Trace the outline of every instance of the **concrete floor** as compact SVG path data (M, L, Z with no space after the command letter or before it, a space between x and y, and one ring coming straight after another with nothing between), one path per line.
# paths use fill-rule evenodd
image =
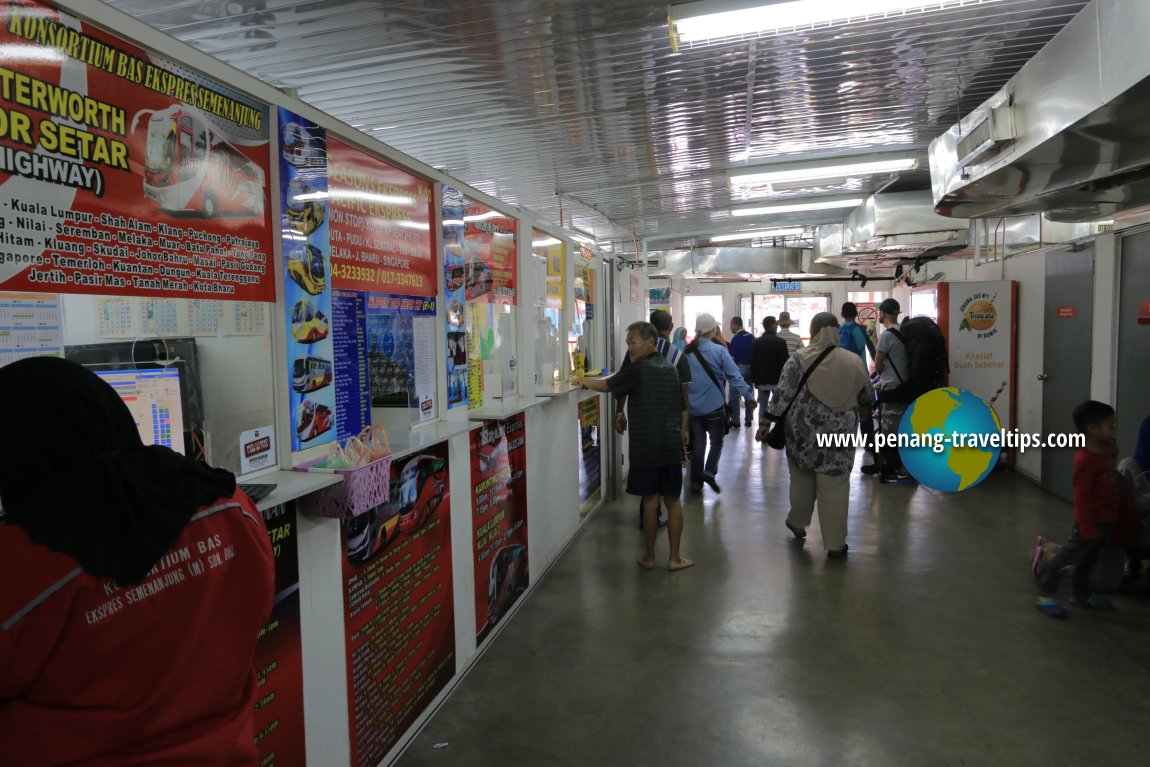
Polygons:
M756 445L746 429L731 433L718 477L724 493L686 494L683 553L699 564L687 572L644 571L634 563L641 546L632 499L610 504L597 514L398 762L399 766L471 765L642 765L1082 765L1106 760L1145 765L1150 704L1150 603L1116 594L1116 611L1098 615L1073 608L1070 620L1054 621L1035 610L1027 559L1034 534L1062 537L1070 529L1071 507L1010 472L999 471L974 490L950 496L853 475L848 559L826 561L816 519L804 546L797 546L784 526L788 480L784 456ZM656 551L665 563L665 535Z

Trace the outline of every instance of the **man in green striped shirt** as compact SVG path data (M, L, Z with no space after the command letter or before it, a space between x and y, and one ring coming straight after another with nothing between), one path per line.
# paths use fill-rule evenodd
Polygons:
M632 364L607 379L583 379L577 382L590 389L627 398L630 468L627 486L627 493L642 496L646 552L637 560L643 568L654 569L657 529L656 519L660 495L667 509L670 550L669 569L675 571L691 567L694 563L680 554L683 517L680 497L682 490L682 463L688 436L688 407L676 368L662 355L656 353L657 331L650 322L638 322L628 326L626 340Z

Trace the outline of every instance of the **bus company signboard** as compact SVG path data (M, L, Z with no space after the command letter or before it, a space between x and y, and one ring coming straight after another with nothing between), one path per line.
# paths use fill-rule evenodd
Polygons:
M0 290L275 301L269 205L269 107L184 67L151 54L35 0L13 0L0 6Z
M427 297L437 295L436 265L432 243L433 191L431 182L397 169L333 138L328 139L328 183L332 280L334 287L368 292Z

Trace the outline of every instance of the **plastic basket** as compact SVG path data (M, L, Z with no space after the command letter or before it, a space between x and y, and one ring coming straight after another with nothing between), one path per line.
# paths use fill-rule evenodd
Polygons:
M306 515L345 519L360 515L375 507L385 503L389 500L392 456L388 455L359 468L347 470L320 469L312 468L322 457L293 468L297 471L309 471L334 474L343 476L343 482L299 499L299 508Z

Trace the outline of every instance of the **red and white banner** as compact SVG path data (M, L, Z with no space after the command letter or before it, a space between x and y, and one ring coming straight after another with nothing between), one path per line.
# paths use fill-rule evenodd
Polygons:
M506 420L489 420L471 434L471 470L473 490L473 504L477 641L482 642L529 585L526 477L525 417L520 413Z
M275 299L269 205L269 106L33 0L13 0L0 7L0 290L270 301Z
M432 186L431 182L397 169L329 136L328 145L328 196L331 220L329 226L330 255L333 288L426 297L437 294L437 274L431 229L433 217Z

